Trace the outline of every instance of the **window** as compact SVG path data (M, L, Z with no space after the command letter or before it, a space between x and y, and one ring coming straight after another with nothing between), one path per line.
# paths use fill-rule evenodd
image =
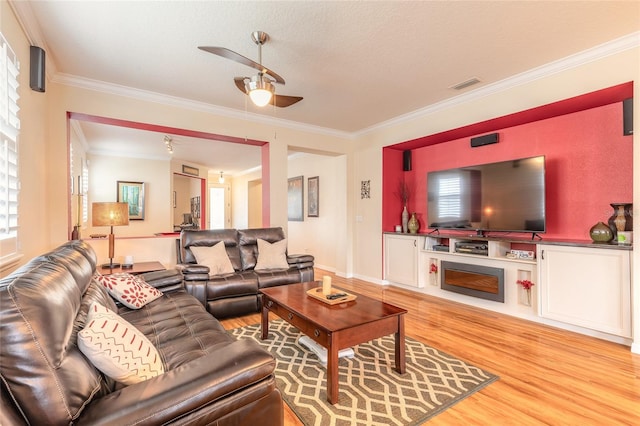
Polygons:
M0 32L0 267L17 260L18 250L18 198L19 186L18 163L18 138L20 126L18 115L18 87L19 63L16 55Z

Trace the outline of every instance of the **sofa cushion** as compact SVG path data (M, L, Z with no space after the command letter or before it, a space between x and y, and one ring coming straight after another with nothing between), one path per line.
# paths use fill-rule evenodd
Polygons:
M227 254L224 241L220 241L220 242L211 247L202 247L194 246L190 248L195 257L198 264L206 266L209 268L209 274L213 276L234 273L235 271Z
M148 303L161 297L163 293L151 286L138 277L127 273L120 273L108 275L102 275L96 272L94 276L101 285L105 287L109 294L124 305L132 309L138 309Z
M238 230L240 255L242 262L242 270L252 270L256 266L258 255L258 250L257 239L261 239L270 243L278 242L285 238L282 228L278 227L274 228L262 228Z
M205 308L190 295L184 291L176 291L165 294L162 298L148 304L139 310L133 310L123 307L118 311L121 317L133 325L145 335L157 349L163 361L166 372L203 356L219 347L224 346L235 340L232 336L227 333L218 320L206 312Z
M98 303L94 302L90 306L85 327L78 334L78 346L97 369L118 382L129 385L141 382L164 373L164 368L158 352L153 345L143 334L113 311L111 311Z
M270 243L261 239L257 239L258 251L258 256L255 268L256 271L274 269L288 269L289 265L288 265L286 253L287 247L287 240L285 239L274 243Z

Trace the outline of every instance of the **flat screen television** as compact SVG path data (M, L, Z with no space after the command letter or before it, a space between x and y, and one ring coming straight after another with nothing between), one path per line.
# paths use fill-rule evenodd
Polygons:
M440 229L471 229L480 232L493 231L539 233L545 232L546 226L545 197L545 156L539 156L452 169L427 172L427 221L429 228Z

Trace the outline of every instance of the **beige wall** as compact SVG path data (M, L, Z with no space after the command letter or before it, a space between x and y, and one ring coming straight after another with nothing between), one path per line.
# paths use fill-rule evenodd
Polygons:
M48 157L55 148L50 145L47 118L47 109L49 105L49 97L45 94L29 90L29 50L30 44L20 27L12 10L5 1L0 1L0 26L2 33L17 55L21 66L19 80L19 99L21 126L19 141L19 165L21 176L19 199L20 210L19 215L20 227L19 248L24 257L18 261L22 263L50 248L51 244L49 237L50 224L47 218L53 214L50 207L51 202L66 204L67 196L67 187L64 183L58 198L49 193L46 183L52 173ZM15 265L0 272L2 277L14 269ZM64 239L68 238L66 217L64 223ZM62 148L66 154L67 149L65 144Z
M103 227L93 228L91 224L91 203L96 202L117 201L117 181L144 182L145 214L144 220L130 220L129 225L114 229L114 233L118 236L151 236L156 233L172 231L172 224L170 219L172 214L172 204L170 188L171 182L171 175L168 161L98 155L89 155L89 222L86 229L82 233L83 237L87 237L92 234L104 234L109 232L108 228Z

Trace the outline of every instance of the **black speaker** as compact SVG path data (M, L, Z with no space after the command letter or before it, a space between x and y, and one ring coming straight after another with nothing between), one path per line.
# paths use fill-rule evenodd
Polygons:
M403 171L411 171L412 169L412 154L410 150L406 150L404 151L403 152Z
M623 101L623 135L633 135L633 98L628 98Z
M41 92L45 92L45 52L42 48L35 46L30 46L30 88L35 91Z
M494 144L498 142L498 133L492 133L494 134L490 134L473 138L471 138L471 147L477 147L485 145Z

